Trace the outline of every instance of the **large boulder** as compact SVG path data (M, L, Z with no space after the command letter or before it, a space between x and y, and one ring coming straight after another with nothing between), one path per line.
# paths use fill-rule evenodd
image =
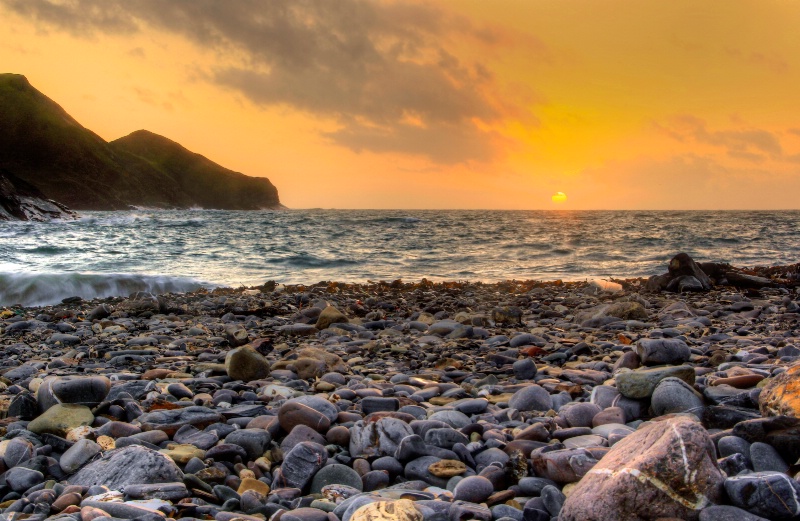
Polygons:
M648 424L619 441L577 484L563 506L559 519L563 521L623 519L633 521L641 521L665 518L696 520L703 508L721 500L724 477L717 465L715 448L704 427L686 417L676 417Z
M139 445L132 445L123 448L110 451L105 454L99 459L88 464L69 479L69 484L87 487L97 485L103 485L112 490L120 490L127 485L136 484L170 483L183 481L183 474L176 464L167 456L158 452Z

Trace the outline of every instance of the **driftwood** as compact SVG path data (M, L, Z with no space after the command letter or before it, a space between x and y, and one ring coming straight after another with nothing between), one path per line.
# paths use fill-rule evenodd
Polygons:
M670 261L667 273L650 277L646 284L645 289L651 291L672 291L676 292L697 291L708 291L713 286L731 286L744 289L759 289L767 287L800 287L800 263L787 266L744 268L735 267L729 264L712 262L696 263L687 253L679 253Z

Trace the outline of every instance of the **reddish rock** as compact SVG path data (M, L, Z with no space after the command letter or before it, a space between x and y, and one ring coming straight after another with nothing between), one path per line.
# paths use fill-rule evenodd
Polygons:
M598 458L588 449L581 448L546 451L550 447L540 450L535 450L531 455L531 463L536 476L547 478L561 484L572 483L579 481L585 475L598 463Z
M297 402L287 402L279 409L278 418L281 427L287 432L291 432L296 425L305 425L323 433L327 431L331 424L330 420L326 415L307 405Z
M720 501L724 478L717 465L714 446L704 427L686 417L674 417L646 425L617 443L599 463L590 470L576 486L565 502L559 518L562 521L624 519L632 521L643 521L670 517L696 521L702 508Z

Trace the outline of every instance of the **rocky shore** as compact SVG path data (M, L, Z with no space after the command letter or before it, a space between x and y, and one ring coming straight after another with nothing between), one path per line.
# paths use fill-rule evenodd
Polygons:
M6 308L0 312L2 355L0 370L0 516L5 520L182 519L316 521L418 521L479 519L504 521L700 519L704 521L776 519L800 519L800 417L800 293L794 282L766 277L758 288L681 279L682 293L663 292L673 278L693 276L677 272L659 279L609 282L403 283L278 285L155 296L145 294L87 302L77 298L46 308Z

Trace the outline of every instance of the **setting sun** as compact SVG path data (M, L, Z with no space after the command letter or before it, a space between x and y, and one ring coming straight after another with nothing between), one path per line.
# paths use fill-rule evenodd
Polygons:
M558 192L553 195L552 196L551 198L554 203L562 203L566 202L567 198L566 194L563 192Z

